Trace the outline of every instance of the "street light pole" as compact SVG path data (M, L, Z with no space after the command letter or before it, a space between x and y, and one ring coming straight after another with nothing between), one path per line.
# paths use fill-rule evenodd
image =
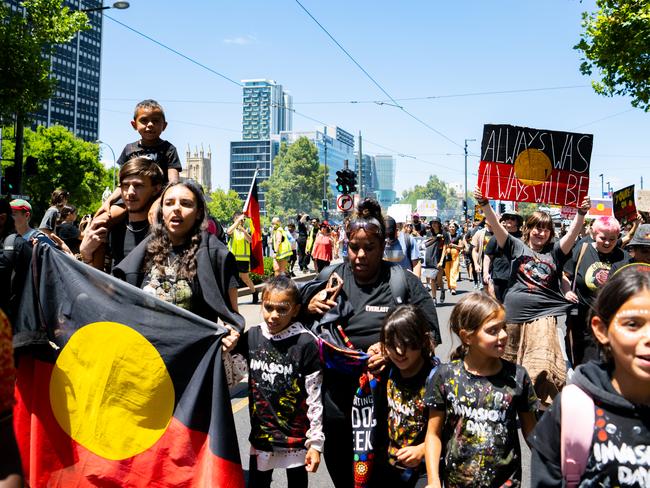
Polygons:
M95 141L98 145L102 145L102 144L106 146L110 149L113 159L113 191L115 191L116 185L116 159L114 151L111 146L107 143L100 140Z
M467 168L468 146L468 142L476 141L476 139L465 139L464 142L464 198L465 202L464 215L465 222L467 222L468 216L468 198L467 175Z
M601 180L601 198L604 197L604 174L600 174L599 176Z

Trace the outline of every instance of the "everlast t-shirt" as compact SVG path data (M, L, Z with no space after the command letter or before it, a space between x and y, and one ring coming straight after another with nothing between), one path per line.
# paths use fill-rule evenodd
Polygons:
M564 315L571 303L566 300L560 290L560 277L563 266L568 258L561 250L559 242L555 243L549 252L535 252L518 239L509 235L503 248L504 256L512 262L511 274L509 282L509 288L504 301L506 312L506 322L511 323L520 323L529 322L542 317Z
M138 141L133 143L127 144L118 158L117 163L120 167L134 157L145 157L157 163L163 173L163 180L164 184L168 184L168 179L167 170L170 168L178 170L180 172L182 168L180 160L178 156L176 148L168 141L162 140L158 145L152 146L144 146Z

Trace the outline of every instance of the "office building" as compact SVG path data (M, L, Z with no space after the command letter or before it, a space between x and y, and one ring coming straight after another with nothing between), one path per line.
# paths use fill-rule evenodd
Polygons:
M333 199L335 198L338 193L336 189L336 171L343 170L346 159L350 169L354 169L354 136L350 133L336 126L325 126L322 130L306 131L283 131L277 136L271 138L279 143L284 142L288 144L292 144L302 137L305 137L312 142L317 147L319 162L327 167L328 177ZM332 208L333 200L330 204L330 208Z
M373 155L362 154L361 175L360 181L358 181L358 188L362 197L376 197L376 191L378 188L377 172L375 164L375 159ZM358 153L355 153L355 159L354 170L357 175L357 179L359 180L359 158Z
M394 189L395 185L395 160L393 155L380 154L374 156L377 179L377 189L375 192L377 199L383 208L387 208L395 202L396 198L396 193Z
M51 98L44 102L39 110L31 116L32 126L42 125L47 127L58 124L67 128L77 136L87 141L97 141L99 132L100 70L101 65L102 11L87 11L90 28L80 32L68 43L56 46L51 59L51 75L57 82L55 90ZM64 0L63 4L73 10L101 8L102 0ZM3 0L17 14L22 14L21 0Z
M247 140L245 141L234 141L230 143L230 188L236 191L241 199L245 201L248 194L255 170L259 168L258 177L258 195L261 214L266 214L265 205L265 191L259 184L270 177L272 170L272 162L277 154L279 146L278 142L269 140Z
M287 92L283 91L283 87L272 80L261 79L242 80L243 88L242 140L267 140L272 135L278 134L282 131L292 130L292 96Z
M204 151L203 146L199 149L201 150L195 149L194 153L190 153L189 144L186 153L186 160L180 175L182 181L189 179L193 180L201 184L206 194L211 192L211 150L209 146L207 154Z

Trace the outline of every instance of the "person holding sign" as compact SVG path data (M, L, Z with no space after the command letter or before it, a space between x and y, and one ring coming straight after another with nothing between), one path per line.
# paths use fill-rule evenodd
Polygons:
M575 304L568 315L567 320L567 352L574 368L590 360L599 360L598 346L587 322L598 292L607 281L610 270L615 263L621 262L627 259L627 253L618 245L620 228L618 220L612 217L599 217L593 223L591 228L593 237L593 242L585 241L575 246L572 257L565 265L562 282L562 289L567 300Z
M538 396L544 406L548 406L564 385L566 378L566 365L557 332L557 317L565 314L570 306L560 290L561 271L570 254L590 206L589 196L583 200L567 233L559 242L554 242L554 226L550 215L546 212L536 211L527 218L523 228L521 241L510 235L500 221L478 187L474 194L492 228L498 245L512 264L509 286L504 302L506 314L508 341L504 358L524 366L529 373Z

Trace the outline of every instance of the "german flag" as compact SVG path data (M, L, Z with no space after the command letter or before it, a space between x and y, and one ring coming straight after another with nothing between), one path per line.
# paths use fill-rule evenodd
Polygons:
M227 332L224 327L145 294L140 290L72 259L49 246L37 245L34 251L31 276L27 283L15 327L14 344L18 354L14 424L27 483L31 486L66 487L243 487L244 483L234 423L221 356L221 338Z
M593 135L544 130L508 125L488 125L484 126L478 177L478 184L484 196L491 199L521 202L546 203L553 205L578 207L588 193L590 160L593 143Z
M259 204L257 179L258 171L256 169L244 207L243 212L251 221L252 230L251 235L251 271L260 275L264 274L263 252L262 243L262 230L260 220L260 209Z

